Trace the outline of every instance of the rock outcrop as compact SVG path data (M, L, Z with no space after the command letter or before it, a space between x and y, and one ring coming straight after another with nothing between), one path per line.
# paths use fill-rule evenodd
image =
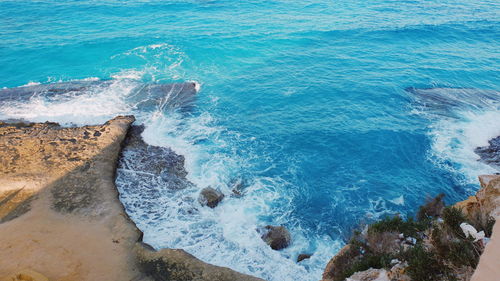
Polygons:
M355 273L350 277L345 280L347 281L390 281L387 275L387 271L383 269L374 269L372 268L365 271Z
M128 217L120 203L114 181L117 163L122 143L131 124L135 119L131 116L120 116L99 126L64 128L54 123L14 124L0 123L0 279L13 276L21 278L27 272L39 274L40 280L118 280L261 280L229 269L206 264L181 250L165 249L158 252L142 243L142 234ZM159 171L180 174L180 171Z
M489 145L484 147L479 147L475 149L475 153L479 155L482 161L490 165L500 167L500 136L497 137L490 140L489 141Z
M322 281L331 281L338 280L344 271L348 269L348 268L355 260L359 259L360 251L358 247L354 247L348 244L342 248L328 263L324 271Z
M479 263L472 277L471 281L493 281L498 280L500 273L499 263L500 259L500 223L498 222L500 218L500 175L483 175L479 177L481 188L475 195L470 197L466 200L457 203L456 206L460 207L467 214L484 220L491 216L496 219L496 222L493 229L493 234L490 241L487 245L479 261Z
M456 280L489 281L498 280L500 273L498 262L500 255L499 222L494 225L491 241L484 246L488 239L483 239L484 235L490 237L492 229L492 224L500 218L500 175L481 175L479 179L481 186L480 190L473 196L452 206L444 208L441 194L421 207L416 221L412 219L404 220L398 217L383 219L368 226L365 231L355 235L350 243L345 246L339 253L332 258L326 267L323 276L323 281L358 280L428 280ZM464 230L465 225L469 227L469 231L481 230L477 240L467 239ZM383 275L381 270L367 269L369 264L373 264L380 268L385 268ZM411 232L412 237L408 236L404 232ZM395 241L397 247L392 246Z
M269 225L265 227L264 228L264 233L261 237L272 249L276 250L280 250L289 246L291 242L291 236L288 230L283 226L273 226Z
M223 199L224 198L224 194L219 191L214 189L210 187L208 187L201 190L198 200L199 202L202 206L207 206L211 208L215 208Z

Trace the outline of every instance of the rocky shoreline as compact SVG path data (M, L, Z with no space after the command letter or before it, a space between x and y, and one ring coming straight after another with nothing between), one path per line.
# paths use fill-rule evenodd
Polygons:
M64 128L55 123L0 123L0 261L0 280L201 280L262 280L229 269L204 263L181 249L164 249L157 251L142 241L142 233L129 218L120 202L114 181L119 155L127 133L134 120L133 116L119 116L99 126Z
M500 275L498 264L500 257L500 246L499 242L500 224L496 223L500 214L500 175L480 175L479 179L481 187L477 194L446 208L443 199L444 195L440 195L421 206L416 219L410 218L406 220L399 217L386 218L366 226L362 231L356 232L350 242L330 260L324 272L322 281L425 281L429 280L496 281Z
M179 249L162 249L157 251L142 241L142 233L128 216L120 200L115 183L117 169L140 171L148 175L153 175L170 189L183 188L192 185L185 177L184 158L167 148L149 146L141 138L142 127L133 125L134 116L119 116L102 125L65 128L55 123L0 123L0 261L0 280L192 280L249 281L262 279L239 273L228 268L210 265ZM414 222L395 219L374 223L361 232L328 263L322 281L351 280L411 280L412 270L404 254L420 246L432 249L436 247L431 229L450 230L445 227L448 220L442 198L438 197L424 205L423 217ZM478 262L456 265L447 260L441 265L450 267L452 271L438 271L438 276L454 273L458 280L490 281L499 274L497 264L500 246L500 225L496 223L493 236L487 245L485 240L469 249L485 251ZM485 175L479 177L481 188L476 195L454 205L452 209L462 210L464 218L473 224L479 219L497 218L500 214L500 175ZM277 251L291 244L291 236L285 228L278 226L266 226L260 230L263 240ZM485 162L498 166L498 138L490 141L491 147L478 148L477 152ZM206 188L200 194L199 203L214 209L224 196L214 189ZM374 264L369 262L360 267L352 266L369 255L387 260L386 264L375 262L376 267L362 268ZM118 161L121 154L132 156L133 161ZM133 186L141 183L125 178ZM303 253L298 261L311 257ZM352 268L364 269L355 273ZM459 241L473 244L477 241ZM490 237L491 231L484 229ZM149 157L154 154L162 157Z

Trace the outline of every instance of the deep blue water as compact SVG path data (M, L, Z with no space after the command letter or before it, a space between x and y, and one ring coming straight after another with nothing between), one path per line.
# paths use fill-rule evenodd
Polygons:
M355 226L388 214L412 215L425 198L444 192L449 203L463 199L478 188L475 178L480 173L494 172L493 168L479 163L473 149L500 133L500 114L498 107L477 109L455 108L455 118L429 113L415 106L415 97L404 88L457 87L500 90L500 4L496 1L448 0L305 1L143 1L0 1L0 87L14 87L28 84L77 80L116 79L108 89L58 101L33 99L16 104L0 104L0 117L79 124L103 122L117 114L133 114L147 127L143 137L151 144L167 146L185 157L190 180L197 184L196 188L173 194L166 192L164 199L153 202L150 210L134 209L132 203L141 200L141 194L121 194L132 217L145 232L145 240L154 246L183 248L203 260L272 280L318 280L327 261L343 244ZM196 80L201 86L195 110L188 114L177 114L133 106L128 95L135 81L162 83ZM243 178L247 187L243 198L228 197L216 210L202 208L199 214L189 217L178 215L178 206L188 198L196 198L200 188L211 185L230 195L230 181ZM260 240L255 228L267 224L284 224L292 231L293 245L281 252L272 251ZM296 256L304 252L314 254L312 258L299 264L295 263Z

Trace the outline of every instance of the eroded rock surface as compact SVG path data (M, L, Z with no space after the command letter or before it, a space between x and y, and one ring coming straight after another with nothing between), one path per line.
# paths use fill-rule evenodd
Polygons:
M484 147L479 147L475 149L475 153L479 155L481 157L481 161L493 166L500 167L500 136L497 137L490 140L489 141L489 145Z
M157 252L141 244L142 234L128 217L120 203L114 181L117 162L122 143L131 124L135 119L131 116L122 116L109 121L102 125L70 128L63 128L54 123L16 124L0 123L0 279L9 276L17 276L27 269L51 280L222 280L261 280L229 269L206 264L180 250L167 249ZM158 174L167 173L185 177L182 158L177 157L175 161L179 165L164 165L158 162L151 166L144 162L144 169ZM134 147L136 153L149 152ZM133 164L142 167L141 162Z

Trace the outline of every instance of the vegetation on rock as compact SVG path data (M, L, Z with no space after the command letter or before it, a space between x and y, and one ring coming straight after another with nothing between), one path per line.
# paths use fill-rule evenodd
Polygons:
M355 273L373 268L378 269L386 269L389 275L397 268L404 268L403 273L405 280L422 281L444 281L467 280L477 265L481 254L484 249L483 240L476 241L471 237L466 237L460 225L465 222L473 226L479 231L485 231L489 237L494 220L490 218L486 219L463 214L461 209L453 207L445 207L443 201L443 195L441 194L420 207L417 219L411 218L404 219L400 216L386 217L366 227L364 231L357 231L349 243L349 251L339 252L340 257L335 257L336 263L336 273L324 272L328 277L323 280L341 281ZM399 275L394 280L401 280Z

